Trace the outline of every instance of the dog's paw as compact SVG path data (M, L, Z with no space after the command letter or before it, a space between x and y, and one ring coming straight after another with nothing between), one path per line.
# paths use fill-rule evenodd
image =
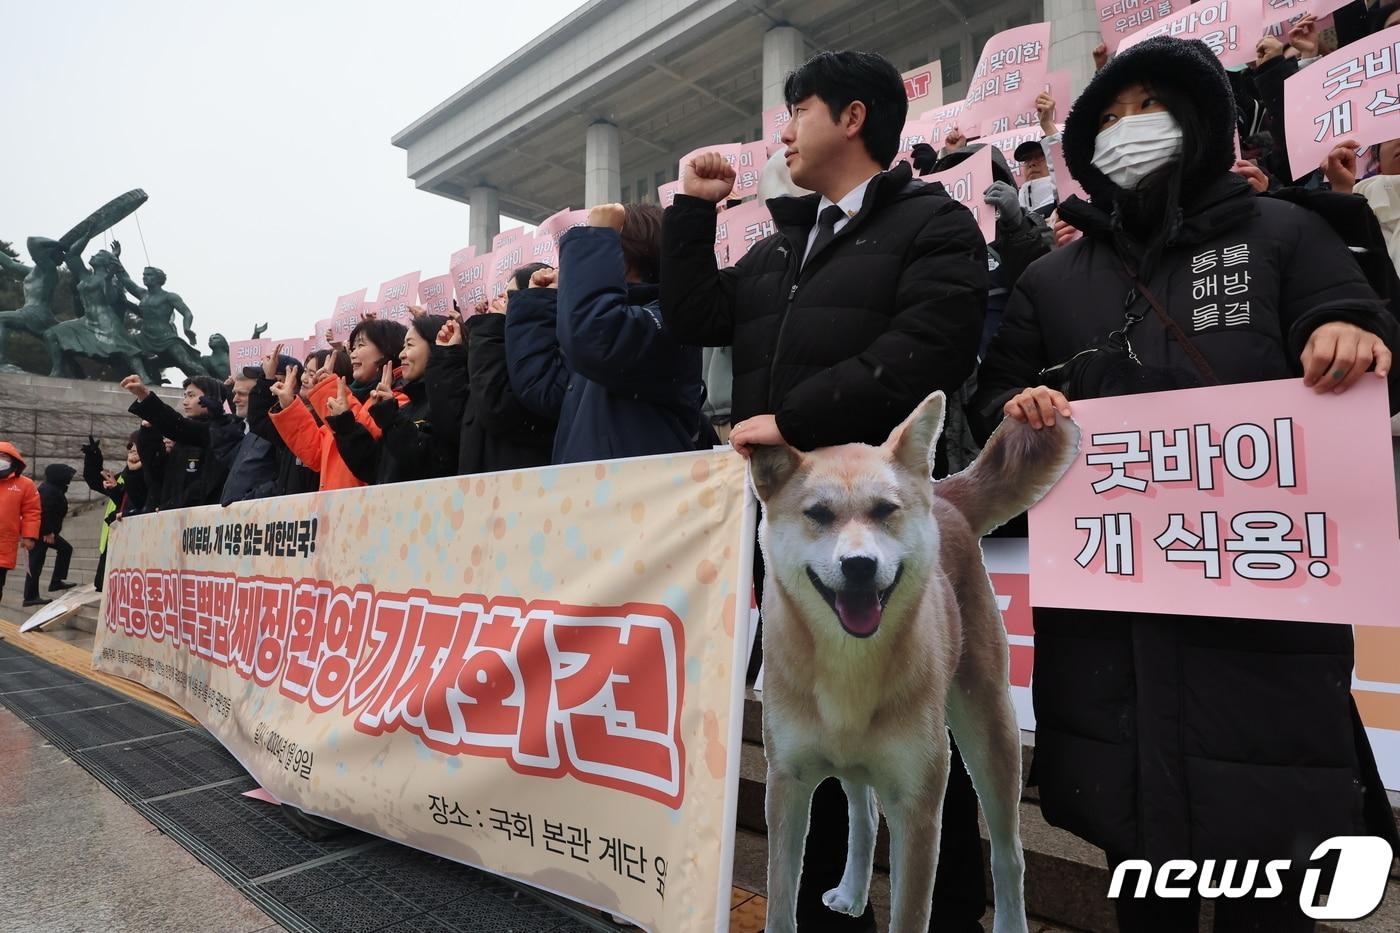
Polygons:
M828 891L824 894L822 899L825 906L835 912L857 917L863 915L866 907L867 895L858 895L842 886Z

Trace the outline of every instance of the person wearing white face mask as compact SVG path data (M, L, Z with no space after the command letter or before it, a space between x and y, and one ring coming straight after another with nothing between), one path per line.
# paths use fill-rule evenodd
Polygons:
M32 551L38 539L41 525L41 501L35 483L23 474L26 465L18 449L10 442L0 442L0 594L2 596L7 575L17 564L19 550Z
M986 432L1004 415L1039 429L1071 414L1075 400L1302 376L1318 393L1341 394L1360 380L1387 377L1400 336L1393 319L1332 227L1312 210L1254 193L1247 180L1233 173L1235 109L1225 71L1205 44L1160 36L1127 49L1095 76L1066 117L1063 144L1066 166L1092 199L1066 198L1058 211L1085 235L1033 264L1022 274L980 370L972 414ZM1035 608L1033 691L1037 728L1032 774L1046 819L1102 848L1111 866L1135 857L1159 866L1168 859L1295 858L1331 835L1375 835L1400 843L1369 744L1349 695L1354 646L1349 626L1185 616L1166 604L1155 614ZM1215 930L1307 931L1314 925L1298 908L1299 872L1284 872L1282 897L1215 900ZM1197 931L1200 898L1120 897L1114 904L1123 931Z

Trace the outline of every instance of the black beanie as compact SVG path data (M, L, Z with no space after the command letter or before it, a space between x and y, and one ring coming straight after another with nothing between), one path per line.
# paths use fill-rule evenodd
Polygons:
M1093 78L1074 103L1066 119L1063 140L1063 151L1068 170L1095 202L1111 203L1118 187L1092 164L1100 116L1124 87L1136 83L1162 83L1178 89L1195 104L1205 129L1203 165L1213 172L1226 172L1233 166L1236 123L1235 99L1224 67L1204 42L1156 36L1119 53Z

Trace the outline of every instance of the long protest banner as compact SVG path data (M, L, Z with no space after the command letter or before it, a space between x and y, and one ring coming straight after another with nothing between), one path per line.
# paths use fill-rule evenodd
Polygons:
M1364 146L1400 137L1400 26L1393 26L1352 43L1290 76L1285 82L1285 122L1289 163L1296 178L1315 170L1333 147L1344 140L1354 140Z
M1400 626L1394 610L1400 591L1396 575L1400 554L1385 382L1368 374L1343 397L1316 394L1298 379L1074 402L1073 411L1085 439L1077 461L1051 493L1030 512L1032 596L1035 605L1099 610Z
M739 456L709 451L330 492L139 516L114 527L94 667L138 681L170 697L198 718L273 796L336 821L608 910L661 933L727 929L755 519Z

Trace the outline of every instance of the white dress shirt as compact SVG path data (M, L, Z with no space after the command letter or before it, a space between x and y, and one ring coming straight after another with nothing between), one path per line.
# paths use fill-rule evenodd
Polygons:
M862 206L867 188L876 175L872 175L845 195L839 202L833 202L823 195L816 210L819 218L822 211L834 204L844 210L845 218L837 221L833 226L833 234L839 233L844 227L859 211ZM803 257L803 265L814 244L820 228L820 224L814 223L809 235Z

